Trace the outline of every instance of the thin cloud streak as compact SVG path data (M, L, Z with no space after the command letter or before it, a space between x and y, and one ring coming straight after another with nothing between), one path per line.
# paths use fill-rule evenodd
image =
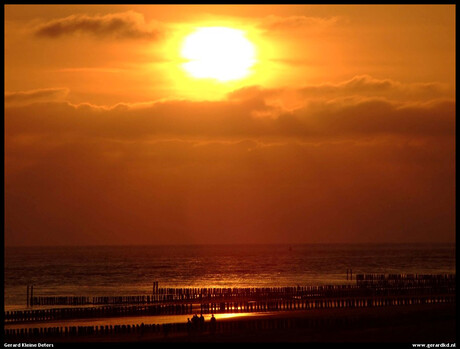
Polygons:
M260 27L268 31L281 30L297 29L301 28L321 30L335 25L344 19L337 16L329 17L298 16L289 16L285 17L273 15L265 17L260 20Z
M72 15L64 18L53 20L39 26L35 29L35 35L39 37L54 38L58 38L66 35L85 34L90 34L97 38L134 39L157 40L162 37L163 30L158 27L153 27L145 22L143 15L132 11L127 11L129 12L110 14L102 16Z
M42 88L44 89L39 89L24 91L5 91L5 104L23 104L31 103L39 101L45 101L62 100L66 97L70 90L66 88Z

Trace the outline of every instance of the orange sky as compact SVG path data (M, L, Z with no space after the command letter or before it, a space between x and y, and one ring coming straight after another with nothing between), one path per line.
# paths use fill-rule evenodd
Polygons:
M455 5L264 5L5 5L5 241L6 245L253 243L382 242L455 242ZM247 77L226 82L189 76L182 68L181 46L185 37L199 27L222 26L242 30L255 47L258 59Z

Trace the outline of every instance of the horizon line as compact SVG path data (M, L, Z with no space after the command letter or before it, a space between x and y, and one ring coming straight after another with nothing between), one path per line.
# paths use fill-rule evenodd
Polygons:
M456 244L456 241L432 242L425 242L299 242L293 243L283 242L275 243L277 242L262 243L258 242L240 243L188 243L140 244L64 244L42 245L10 245L4 244L4 248L50 247L172 247L179 246L183 247L200 246L244 246L248 245L255 246L268 246L283 245L287 246L312 245L425 245L429 244L442 245L447 245Z

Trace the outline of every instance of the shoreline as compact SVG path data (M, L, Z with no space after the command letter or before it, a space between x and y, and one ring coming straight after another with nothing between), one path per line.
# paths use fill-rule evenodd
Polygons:
M74 336L49 336L45 338L24 338L19 342L73 343L91 342L130 343L155 342L361 342L452 343L456 342L456 314L455 303L450 304L425 304L364 308L330 309L319 309L284 311L261 315L255 315L248 317L242 316L217 320L220 330L214 334L208 331L189 334L183 331L165 333L161 332L142 332L102 334Z
M106 317L75 319L55 320L40 321L24 323L16 323L4 324L4 329L15 329L38 328L77 326L125 325L148 324L162 324L185 323L188 318L192 318L193 314L184 314L182 315L173 315L129 316ZM253 318L260 317L266 317L276 312L244 312L242 313L218 313L214 314L215 318L223 321L229 318L249 317ZM203 314L205 321L209 321L211 317L211 314Z

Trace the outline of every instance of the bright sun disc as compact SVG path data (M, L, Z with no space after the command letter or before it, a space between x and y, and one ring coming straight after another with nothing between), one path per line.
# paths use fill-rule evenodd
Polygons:
M183 44L181 54L187 61L183 66L186 71L192 76L196 78L209 78L221 81L227 81L240 79L246 77L250 72L250 68L255 64L255 50L254 46L245 36L243 31L225 27L204 27L198 29L186 37Z

